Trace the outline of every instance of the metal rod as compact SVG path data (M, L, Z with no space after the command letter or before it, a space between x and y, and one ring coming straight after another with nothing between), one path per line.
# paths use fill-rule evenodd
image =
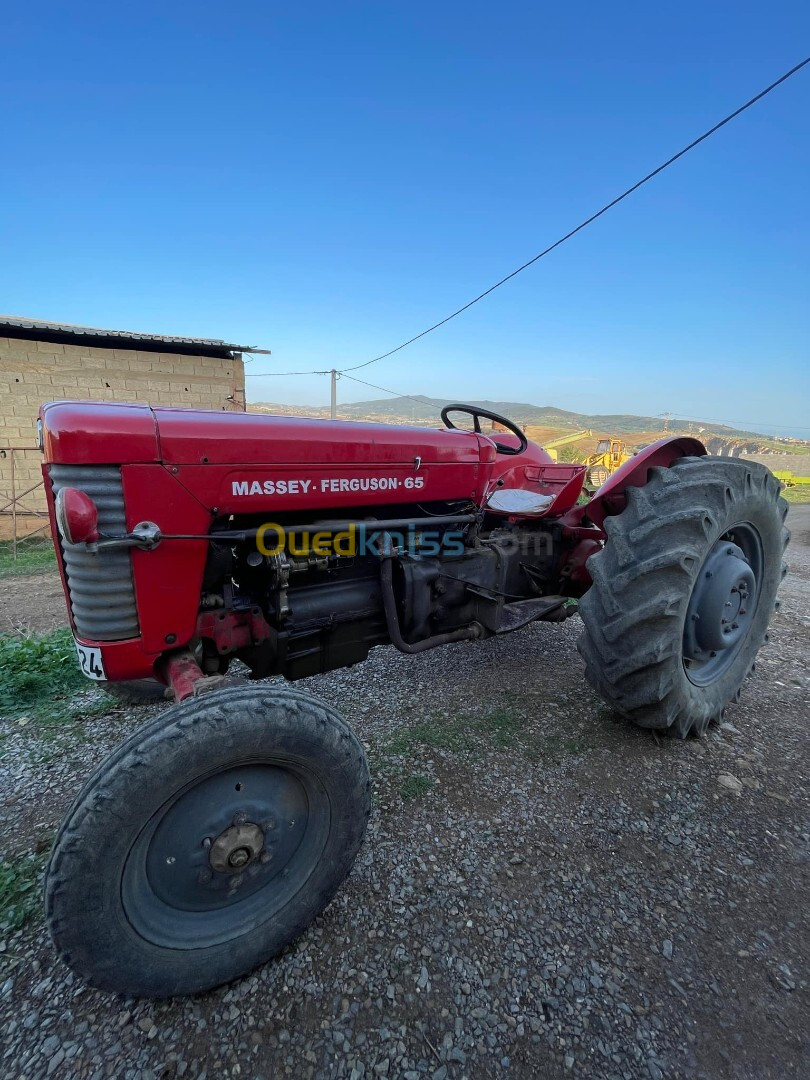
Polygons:
M17 562L17 511L15 451L11 450L11 496L12 518L13 562Z
M330 417L334 421L337 417L337 370L333 368L330 373L331 377Z
M352 521L348 522L312 522L308 525L279 526L287 536L299 536L305 532L341 532L362 527L375 531L385 532L391 529L405 529L413 525L473 525L477 520L476 514L447 514L442 516L428 517L397 517L385 522ZM249 540L255 540L258 535L258 529L227 529L220 532L158 532L149 545L145 546L143 535L138 536L137 532L129 532L124 536L112 537L104 535L95 543L87 545L94 550L101 551L132 546L143 546L149 552L164 540L229 540L245 543Z
M290 526L279 525L288 535L299 535L309 532L339 532L354 528L363 527L371 531L399 530L414 525L472 524L478 519L473 514L426 517L379 520L360 520L356 519L334 522L316 522ZM203 538L211 540L222 538L253 539L257 534L257 529L240 531L216 532L201 537L193 536L175 536L174 538ZM173 538L163 535L162 539Z
M474 524L477 520L477 516L472 514L381 520L351 520L336 522L317 522L286 527L279 525L287 535L299 535L309 532L324 532L333 533L361 527L374 531L398 530L412 526L455 524L462 525ZM229 540L244 542L257 538L258 529L232 530L202 534L160 534L159 541L168 540L204 540L208 541ZM100 543L106 540L124 540L128 537L103 537Z
M44 481L39 481L13 498L8 502L0 506L0 512L3 512L15 502L19 502L24 498L42 485ZM26 513L43 515L44 511L25 510L27 508L22 508ZM13 467L14 458L12 454L12 465ZM4 493L2 497L7 497Z

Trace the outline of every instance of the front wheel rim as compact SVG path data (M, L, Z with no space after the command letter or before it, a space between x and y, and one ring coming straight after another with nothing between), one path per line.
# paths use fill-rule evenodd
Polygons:
M684 627L682 656L686 675L694 685L703 687L713 684L729 670L740 654L749 638L759 604L764 566L764 554L760 534L750 522L741 522L726 531L712 546L695 581L689 603Z
M327 792L315 774L297 763L275 761L232 764L195 779L165 802L142 829L126 857L121 886L121 898L128 921L140 936L156 945L177 949L202 949L227 942L251 932L268 919L275 918L307 882L319 864L329 836L332 813Z

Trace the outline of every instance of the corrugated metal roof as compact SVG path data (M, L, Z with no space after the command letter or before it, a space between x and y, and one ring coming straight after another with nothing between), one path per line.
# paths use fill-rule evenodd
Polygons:
M3 328L26 331L32 335L37 331L51 335L63 335L77 338L111 339L145 345L158 345L163 344L174 347L191 346L208 350L243 352L263 352L267 351L250 346L228 343L220 339L193 338L187 337L104 329L52 322L19 316L0 315L0 332Z

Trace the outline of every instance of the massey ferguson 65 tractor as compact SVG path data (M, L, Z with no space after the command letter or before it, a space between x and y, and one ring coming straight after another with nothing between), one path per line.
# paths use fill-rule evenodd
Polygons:
M452 405L442 410L443 430L128 405L59 402L41 409L41 433L51 524L80 662L87 677L134 690L159 687L176 703L139 728L97 769L73 804L55 841L45 881L46 920L64 962L97 988L153 997L198 992L234 978L278 953L326 907L351 867L367 828L370 784L363 749L344 718L311 695L253 681L280 674L291 680L364 661L373 646L391 645L409 655L457 642L459 665L476 640L580 613L586 677L613 709L645 728L699 736L734 701L768 633L788 536L778 480L762 465L707 455L694 438L663 438L623 464L588 502L581 499L585 466L555 463L511 421L473 406ZM225 674L235 659L237 679Z

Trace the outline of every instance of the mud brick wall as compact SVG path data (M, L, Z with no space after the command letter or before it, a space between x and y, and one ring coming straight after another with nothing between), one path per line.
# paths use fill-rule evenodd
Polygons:
M244 367L240 354L230 359L119 348L103 348L80 344L61 344L0 336L0 507L9 500L11 482L10 447L31 447L31 451L15 453L15 484L18 493L41 479L41 456L36 451L36 420L41 403L62 399L131 402L221 410L245 410ZM45 504L41 487L23 499L23 509L42 510ZM0 539L8 533L9 511L0 512ZM18 522L23 534L29 530L24 521ZM31 528L42 522L31 517Z

